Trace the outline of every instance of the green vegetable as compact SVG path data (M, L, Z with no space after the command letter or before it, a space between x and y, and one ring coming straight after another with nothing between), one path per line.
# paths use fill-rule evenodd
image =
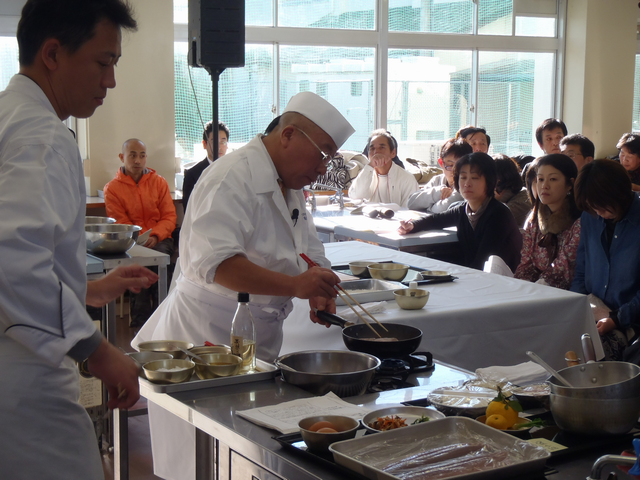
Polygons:
M537 418L525 423L522 423L516 424L511 428L514 429L530 428L535 427L545 427L546 423L541 419Z
M428 416L424 415L421 416L421 417L415 420L412 424L413 425L419 424L422 423L427 422L431 419Z

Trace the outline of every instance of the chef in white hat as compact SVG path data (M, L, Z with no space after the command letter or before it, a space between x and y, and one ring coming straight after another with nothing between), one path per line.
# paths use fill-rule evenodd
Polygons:
M313 308L335 312L335 285L340 280L330 269L311 216L307 214L302 188L326 172L327 166L339 148L353 134L354 129L335 107L314 93L302 92L292 98L275 126L265 135L258 135L245 146L219 159L204 171L192 194L181 230L180 266L181 270L176 286L132 341L134 348L140 341L168 339L189 341L201 346L206 340L215 344L229 344L233 316L237 306L237 292L248 292L256 330L257 358L271 362L277 357L282 343L282 324L292 308L292 297L309 299L312 319L316 320ZM178 418L149 403L155 474L168 479L194 479L193 451L169 459L165 452L192 448L196 433L190 424L173 425ZM322 267L309 268L301 257L303 252ZM176 434L177 428L183 431L188 426L187 438Z

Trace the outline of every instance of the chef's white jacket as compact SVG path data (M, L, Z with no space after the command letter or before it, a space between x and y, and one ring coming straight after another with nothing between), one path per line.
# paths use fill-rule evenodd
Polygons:
M299 253L305 253L322 266L331 266L324 254L324 248L317 236L311 215L306 211L304 195L301 191L287 190L286 202L277 181L278 173L262 141L262 136L258 135L244 147L222 157L205 170L196 185L181 229L180 256L181 276L177 282L177 286L146 323L132 343L134 347L140 341L158 339L186 340L198 344L207 342L228 344L232 319L237 303L237 293L213 282L217 267L228 258L239 255L264 268L294 276L306 271L308 267ZM251 295L250 302L256 326L258 357L271 362L277 357L282 341L282 322L292 308L290 297Z
M379 178L374 168L368 165L363 168L351 185L348 192L350 198L355 199L363 199L368 202L373 203L394 203L403 207L407 207L407 202L412 193L416 192L419 188L418 182L412 174L393 163L387 175L388 183L388 188L385 192L379 185Z
M440 213L446 211L453 204L464 200L459 191L454 189L449 197L443 200L441 198L442 190L449 185L445 185L445 175L441 174L435 176L421 189L410 196L406 207L412 210L420 210L432 213Z
M287 190L286 201L278 184L278 174L259 134L245 146L220 158L204 171L193 190L181 231L179 262L182 271L175 288L144 325L132 343L134 347L141 341L167 339L188 341L201 345L206 341L216 344L229 344L231 324L237 304L237 293L214 283L216 268L225 260L236 255L244 256L254 263L268 269L290 275L298 275L309 268L298 254L305 253L321 266L329 267L330 263L324 255L324 248L318 238L312 218L305 208L305 200L302 191ZM155 474L163 478L184 480L194 478L194 427L149 402L149 414ZM282 324L292 307L290 297L250 295L250 305L256 329L257 358L271 362L277 357L282 343ZM310 331L318 327L309 321Z
M53 107L39 86L25 75L15 75L0 96L0 393L0 478L101 478L103 474L93 426L83 407L79 405L78 370L66 354L80 343L100 341L100 335L85 310L86 284L86 242L84 237L85 193L82 160L72 134L57 116Z

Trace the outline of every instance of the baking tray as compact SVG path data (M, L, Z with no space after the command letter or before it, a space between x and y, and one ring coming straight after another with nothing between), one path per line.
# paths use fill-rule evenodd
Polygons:
M316 452L308 449L299 432L271 437L275 440L285 449L300 457L320 464L342 474L344 478L360 480L369 480L368 478L336 463L331 452ZM558 473L556 469L546 466L544 472L535 472L525 475L520 475L518 480L546 480L547 475L552 475ZM358 438L365 432L365 429L358 430L356 438ZM368 432L365 435L376 435ZM555 477L549 477L550 480Z
M420 286L429 285L439 283L445 283L452 282L458 278L458 277L451 275L440 278L432 278L423 280L419 272L428 270L427 268L411 266L410 267L405 277L400 282L389 282L394 283L400 288L403 286L409 286L410 283L414 281ZM331 267L332 270L345 274L362 278L361 276L355 275L351 272L349 265L336 265ZM388 261L376 262L372 261L372 263L393 263L395 262ZM347 282L341 282L342 285Z
M272 379L280 370L273 365L258 359L256 361L256 368L257 372L249 374L242 374L233 376L202 380L194 373L191 380L186 382L175 384L158 384L151 382L145 378L139 377L139 382L143 384L155 392L162 393L170 393L199 390L214 387L255 382Z
M361 303L389 300L394 300L394 291L405 287L397 282L374 279L362 279L358 280L343 281L340 284L344 290L348 291L351 296L356 300ZM342 296L338 296L335 300L336 305L342 306L346 305ZM355 290L372 290L365 292L352 292Z
M371 446L380 445L380 453L388 455L390 463L393 459L393 450L388 447L394 445L417 443L426 438L436 436L444 437L437 447L447 446L447 436L459 435L461 429L481 438L482 445L490 442L499 448L509 449L516 448L527 448L527 459L514 464L473 473L453 476L445 478L458 480L467 479L507 479L517 478L533 472L542 472L550 453L540 447L536 447L510 435L471 419L460 417L451 417L390 431L335 443L329 447L337 463L371 479L378 480L396 480L400 478L366 464L356 459L351 455ZM452 438L451 444L457 444L460 440Z

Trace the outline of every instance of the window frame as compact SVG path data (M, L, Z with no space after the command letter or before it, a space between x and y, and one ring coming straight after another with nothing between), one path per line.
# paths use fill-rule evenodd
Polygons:
M274 4L274 26L268 27L246 25L245 30L245 43L250 44L265 44L272 45L274 49L274 65L279 65L278 53L280 45L331 47L365 47L374 49L376 59L374 77L375 99L374 128L387 128L387 78L388 50L393 49L457 50L470 50L472 54L472 76L470 113L471 123L475 124L477 118L478 90L478 57L480 51L531 52L549 52L555 54L554 97L552 101L552 116L562 118L563 73L567 6L567 0L557 0L557 37L532 37L515 35L515 13L512 17L513 29L511 35L492 35L478 34L478 2L483 0L470 0L473 4L473 34L459 34L412 32L397 32L388 30L389 7L388 1L376 0L375 30L359 30L281 27L276 25L278 1L272 0ZM184 24L174 24L174 42L186 42L188 38L188 26ZM274 92L275 116L279 114L280 96L278 87L279 75L278 68L274 68Z

